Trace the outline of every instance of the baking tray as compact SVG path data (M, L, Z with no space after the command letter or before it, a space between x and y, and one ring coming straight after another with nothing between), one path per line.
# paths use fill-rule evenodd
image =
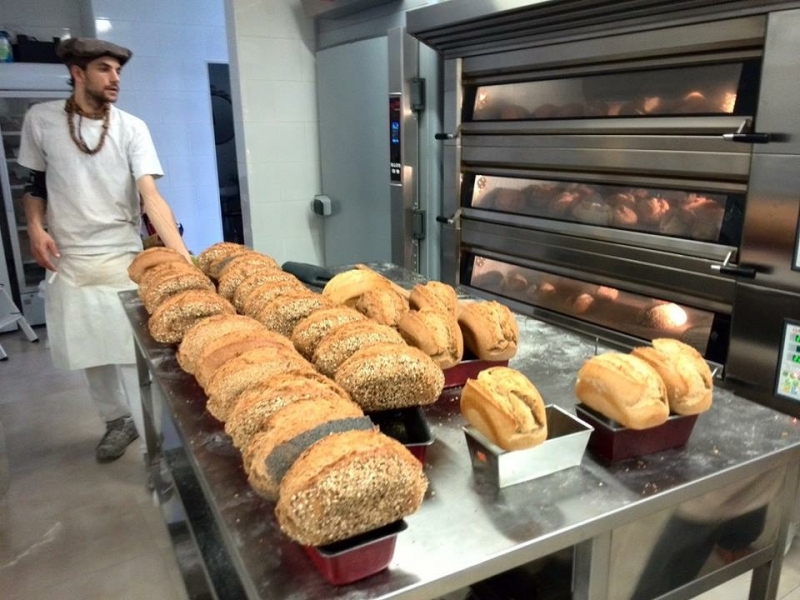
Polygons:
M344 585L370 576L386 568L393 558L397 535L408 528L405 520L400 520L388 525L342 541L319 547L303 546L306 553L326 580L335 585Z
M548 439L540 445L525 450L506 451L496 445L471 426L464 427L468 449L471 457L473 469L476 473L480 473L500 488L520 483L548 475L580 464L592 431L592 426L556 405L545 406L548 429Z
M466 358L458 364L443 370L445 377L444 390L464 386L468 379L475 379L481 371L493 367L507 367L509 360L497 361L482 360L474 358Z
M434 441L432 433L420 406L401 409L371 412L366 415L379 427L382 433L397 440L405 446L424 465L427 449Z
M685 446L690 436L698 415L670 415L666 422L658 426L641 430L629 429L603 415L582 403L578 403L575 408L578 416L593 426L594 430L589 441L589 450L597 457L608 463L641 456L665 450Z

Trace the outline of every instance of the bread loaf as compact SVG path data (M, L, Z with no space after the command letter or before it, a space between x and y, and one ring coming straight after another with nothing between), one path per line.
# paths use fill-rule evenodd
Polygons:
M269 329L290 338L295 327L299 322L317 310L331 308L335 306L329 299L321 295L306 290L282 295L274 299L262 307L254 317Z
M357 311L348 307L341 306L327 309L319 309L298 323L293 332L291 340L299 353L311 361L315 350L323 338L345 324L358 321L365 321L366 317Z
M205 274L213 279L217 279L219 273L220 263L232 255L249 251L249 249L243 245L229 242L219 242L202 251L198 256L197 261L199 267Z
M444 384L444 374L431 358L420 350L403 344L381 343L361 349L349 357L336 371L335 380L365 412L403 408L412 406L432 404L441 394Z
M459 307L456 291L451 286L437 281L431 281L424 284L417 284L412 289L409 298L409 302L412 309L419 310L426 308L441 310L448 312L457 318Z
M140 299L143 299L149 288L162 280L179 274L188 273L196 273L198 269L184 260L183 262L174 262L162 263L154 266L143 273L138 283L138 288L137 292Z
M128 275L131 280L138 284L141 278L146 271L158 265L173 262L188 264L184 256L172 249L163 247L155 247L143 251L136 256L128 267Z
M593 357L584 363L578 373L575 389L576 396L584 404L622 425L631 429L647 429L664 423L669 416L669 406L664 382L658 373L646 362L638 357L616 352L607 352Z
M355 309L359 312L377 323L393 327L397 327L400 320L409 310L409 303L404 296L394 289L382 287L378 289L369 290L360 296L355 304Z
M348 323L335 329L322 339L313 354L313 362L318 371L330 377L334 376L340 366L351 356L358 351L371 345L378 344L394 344L406 346L403 339L398 332L389 327L367 320Z
M410 345L418 348L433 359L440 368L448 368L457 364L461 361L464 351L464 344L463 335L453 312L439 308L425 308L406 313L400 321L398 328L405 341Z
M361 295L370 290L385 287L391 287L391 281L379 274L369 269L354 269L337 274L327 282L321 294L336 304L344 304L352 307Z
M280 486L280 497L276 507L276 514L281 530L300 544L318 546L349 538L391 523L415 512L421 505L427 485L420 462L398 442L378 432L372 431L353 431L328 436L308 448L285 474Z
M347 400L334 397L299 400L277 410L262 423L262 428L252 439L243 452L243 461L248 462L248 481L259 496L269 500L277 500L281 480L306 448L328 435L354 430L373 430L375 426L363 413L357 405Z
M349 395L331 380L318 374L302 373L288 377L278 376L269 381L243 392L238 399L225 422L225 430L231 437L234 445L241 450L246 448L254 434L262 429L268 418L280 408L297 401L305 399L324 399L337 398L349 401Z
M288 273L281 271L266 269L268 270L260 270L250 274L240 282L234 290L232 299L235 307L239 312L244 313L244 305L245 301L251 292L260 286L267 283L287 282L299 289L303 286L296 277Z
M170 297L159 306L150 317L148 324L151 335L158 342L172 344L180 342L186 332L197 322L205 318L222 313L236 314L232 305L214 292L206 290L188 290Z
M264 307L276 298L295 293L304 292L311 293L293 275L291 279L272 280L264 283L254 288L242 301L242 307L241 312L254 318L261 312Z
M229 333L236 331L247 331L264 330L263 325L251 318L243 315L222 314L202 320L191 327L184 336L176 355L179 364L184 371L194 374L199 357L205 347L215 340Z
M227 420L240 395L250 389L268 381L281 374L316 373L311 365L297 354L292 354L270 348L260 348L245 353L227 362L213 374L205 390L208 397L206 408L216 419L223 422Z
M712 402L713 377L709 367L700 353L692 347L677 340L666 338L659 338L652 341L653 347L634 348L632 354L644 360L657 371L665 383L670 410L675 414L686 415L698 414L709 409Z
M228 300L232 302L234 291L245 278L254 273L262 270L266 270L272 272L280 272L280 268L277 264L275 260L268 256L254 252L244 252L233 256L225 262L220 270L218 286L218 293Z
M461 411L469 423L496 445L508 451L530 448L542 443L547 439L548 432L545 406L542 398L535 386L519 371L505 367L493 367L479 373L477 379L468 379L463 389L460 403Z
M240 331L230 332L208 343L201 352L196 364L195 376L199 384L205 389L216 371L224 364L230 360L246 352L259 348L270 348L277 352L283 349L289 352L294 350L292 345L285 337L265 329L260 330Z
M515 317L509 308L504 305L494 301L469 302L462 307L458 319L458 323L463 334L465 348L479 359L496 361L507 360L516 355L518 346L519 336L518 327Z
M201 290L215 291L215 287L211 280L207 277L198 269L193 269L175 274L168 277L163 277L147 286L141 297L141 298L148 313L152 314L155 309L169 297L179 292L192 289Z

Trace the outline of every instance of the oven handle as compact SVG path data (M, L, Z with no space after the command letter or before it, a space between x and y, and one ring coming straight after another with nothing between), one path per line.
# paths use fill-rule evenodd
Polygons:
M711 270L720 274L733 277L737 277L749 279L755 279L757 273L756 269L752 267L739 266L729 265L733 253L731 250L726 256L722 264L711 265Z
M441 215L437 215L435 218L436 221L442 224L451 225L458 225L461 216L462 210L459 208L452 216L448 217Z
M753 144L763 144L768 143L772 140L772 135L768 133L758 133L754 132L746 133L746 130L750 128L751 120L748 118L743 120L736 132L722 134L722 139L728 141Z
M451 132L440 132L435 134L434 136L436 140L442 141L455 139L460 137L461 124L458 124L454 132L450 133Z

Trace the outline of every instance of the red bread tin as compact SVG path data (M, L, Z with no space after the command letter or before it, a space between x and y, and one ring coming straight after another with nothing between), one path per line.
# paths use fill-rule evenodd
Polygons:
M444 389L459 387L463 386L469 378L475 379L480 372L491 367L508 366L508 360L500 361L493 361L466 358L456 365L443 370L445 377Z
M319 547L303 546L304 550L325 579L334 585L344 585L370 576L388 567L393 557L397 535L407 528L406 521L401 520L346 540Z
M671 415L663 425L641 430L634 430L625 427L583 404L579 402L575 408L577 416L591 425L594 429L589 441L588 448L595 455L607 463L611 463L626 459L684 446L688 442L698 415L683 416Z

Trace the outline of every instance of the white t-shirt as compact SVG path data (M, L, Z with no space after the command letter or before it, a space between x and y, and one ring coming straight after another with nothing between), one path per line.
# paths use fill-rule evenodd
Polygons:
M23 126L18 163L24 167L46 173L48 229L61 253L87 255L111 252L141 251L140 227L140 202L136 183L143 175L162 176L163 172L148 129L143 121L112 106L108 134L101 150L95 156L82 153L70 137L64 100L35 104L26 115ZM78 131L90 148L97 147L102 131L103 120L80 118L76 114L73 118L77 135Z

